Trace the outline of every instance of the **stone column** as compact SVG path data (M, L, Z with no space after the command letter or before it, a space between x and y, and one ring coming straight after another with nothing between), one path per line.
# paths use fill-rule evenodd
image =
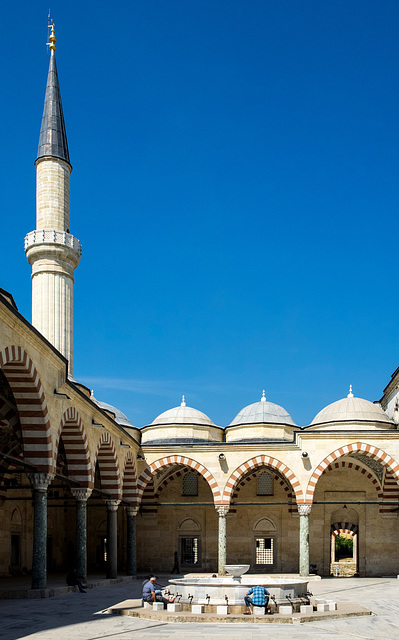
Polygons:
M82 488L71 488L71 491L76 501L76 567L77 575L86 580L87 576L87 501L92 492L92 489Z
M106 578L117 578L117 512L120 501L118 500L106 500L107 510L107 563Z
M127 527L127 575L137 575L136 547L136 520L137 508L133 507L126 507Z
M226 516L229 510L229 505L220 505L216 507L216 509L219 515L218 523L218 575L225 575L226 553Z
M46 588L47 582L47 489L54 476L48 473L28 473L27 476L30 481L32 487L34 515L33 522L33 544L32 567L32 589L41 589Z
M311 511L312 504L298 504L298 512L300 516L300 530L299 553L299 571L300 575L305 577L309 575L309 515Z

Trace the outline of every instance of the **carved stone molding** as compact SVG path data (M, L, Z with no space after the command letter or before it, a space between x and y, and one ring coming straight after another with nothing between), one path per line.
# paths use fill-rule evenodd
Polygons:
M110 511L117 511L118 507L120 503L120 500L105 500L107 508Z
M217 505L215 508L219 515L219 517L226 517L227 514L229 510L229 505Z
M129 516L134 516L134 518L137 514L139 509L138 507L128 506L126 508L126 514Z
M310 504L301 504L297 505L299 515L302 516L309 516L311 511L312 505Z
M90 497L92 493L92 489L84 488L71 488L71 491L74 497L77 501L87 501Z
M46 473L28 473L27 476L31 484L32 489L43 492L47 491L48 487L54 478L54 474Z

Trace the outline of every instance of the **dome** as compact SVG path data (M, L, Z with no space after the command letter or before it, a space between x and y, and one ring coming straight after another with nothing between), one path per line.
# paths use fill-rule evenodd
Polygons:
M236 416L230 424L229 427L249 424L271 424L296 426L289 413L282 407L266 400L265 392L264 390L260 401L249 405L243 408Z
M350 391L347 397L337 401L329 405L320 411L313 420L310 426L327 425L333 423L339 423L358 422L379 423L388 426L393 426L392 422L379 404L375 404L367 400L361 398L355 397L352 392L352 387L350 387Z
M186 405L185 399L184 395L181 404L181 405L168 410L159 415L150 425L169 425L188 424L193 425L216 426L207 415L193 408Z
M91 400L93 401L103 410L114 414L115 418L114 417L115 422L121 426L131 428L136 428L129 420L120 410L113 406L104 402L98 400L91 394Z

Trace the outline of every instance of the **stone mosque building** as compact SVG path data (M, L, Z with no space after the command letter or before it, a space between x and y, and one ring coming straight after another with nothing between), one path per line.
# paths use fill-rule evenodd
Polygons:
M215 425L206 414L181 402L141 429L134 426L119 410L96 399L86 387L73 378L73 276L80 259L81 243L70 232L69 195L71 169L56 66L54 26L50 38L51 52L37 160L37 205L36 228L25 236L25 252L32 269L32 324L19 313L11 293L0 291L0 575L32 574L32 589L45 588L48 571L65 571L74 566L83 576L103 572L108 577L172 569L174 552L178 550L181 572L224 572L225 563L249 563L252 572L308 575L310 564L316 565L319 575L329 575L337 563L340 571L363 576L396 575L399 571L399 417L399 369L394 372L378 403L355 397L352 393L319 411L309 426L297 426L288 412L262 395L241 410L228 426ZM338 535L353 541L353 550L344 563L337 561L335 539Z

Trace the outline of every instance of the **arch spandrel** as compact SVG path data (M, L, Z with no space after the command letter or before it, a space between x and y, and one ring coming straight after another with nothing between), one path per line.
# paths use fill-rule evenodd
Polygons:
M137 477L135 465L132 453L129 451L126 456L124 463L123 475L122 484L122 491L123 499L127 502L131 504L135 503L135 498L137 490Z
M301 503L305 502L303 489L298 479L289 467L276 458L264 455L260 455L248 460L235 469L227 481L224 490L222 500L222 504L229 505L236 486L240 479L253 469L264 467L270 467L278 471L287 481L291 486L296 499L297 503Z
M136 503L139 504L140 502L146 485L152 477L154 473L172 465L184 465L198 472L207 482L212 492L215 505L219 505L222 504L222 498L220 488L212 473L208 470L200 463L186 456L176 455L164 457L154 462L142 471L137 481Z
M391 473L399 484L399 463L391 456L381 449L368 443L361 442L357 442L340 447L325 457L319 464L314 471L308 483L305 499L306 503L313 503L314 495L317 483L320 477L336 460L354 453L361 453L375 459L379 460L381 464L391 471Z

